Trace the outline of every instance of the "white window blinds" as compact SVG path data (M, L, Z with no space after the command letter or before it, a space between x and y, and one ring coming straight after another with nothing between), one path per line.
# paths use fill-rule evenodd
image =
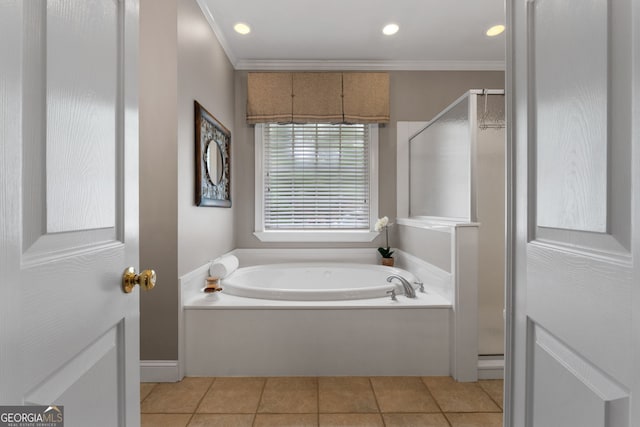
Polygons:
M370 230L370 157L369 126L364 124L347 125L317 124L263 124L263 134L264 230Z

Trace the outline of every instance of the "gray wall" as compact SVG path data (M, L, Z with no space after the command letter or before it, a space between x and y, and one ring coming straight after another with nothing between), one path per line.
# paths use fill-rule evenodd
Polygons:
M233 160L234 86L234 71L219 43L194 0L141 0L140 11L140 256L141 268L155 268L158 274L157 286L154 290L141 295L141 360L176 360L178 352L178 276L233 248L233 209L215 208L197 208L194 204L194 169L193 100L196 99L232 131L232 156Z
M469 89L478 88L504 88L504 73L489 71L390 71L390 123L379 130L379 216L396 217L396 121L428 121ZM243 172L236 175L233 184L239 197L235 199L236 215L235 230L237 248L295 247L361 247L366 246L377 247L383 244L382 237L369 244L321 243L308 244L266 243L261 242L253 235L254 227L254 128L246 123L247 72L236 71L235 88L235 130L236 168ZM417 254L425 254L422 240L407 238L410 232L398 233L400 227L393 227L390 237L390 245ZM443 260L436 260L436 266Z
M479 354L504 354L504 322L503 315L504 303L505 227L505 129L479 129L477 135L477 153L478 159L476 171L477 179L477 208L479 227L478 243L480 250L478 256L478 306L479 328ZM504 102L504 96L494 96L489 98L494 102ZM477 106L481 112L481 105ZM479 99L479 105L483 102Z
M193 103L195 99L232 133L231 142L231 189L233 197L236 171L233 163L235 159L234 104L234 70L225 53L201 11L195 0L180 0L178 14L178 217L178 275L180 276L202 265L208 261L234 248L234 214L236 207L232 198L232 208L196 207L194 201L195 152L194 133L194 108Z
M141 359L173 360L177 359L177 295L178 239L177 178L178 172L176 139L177 135L177 4L176 0L159 2L152 0L140 0L140 76L139 80L140 138L140 268L154 268L158 274L157 286L153 291L142 293L140 300L140 319Z

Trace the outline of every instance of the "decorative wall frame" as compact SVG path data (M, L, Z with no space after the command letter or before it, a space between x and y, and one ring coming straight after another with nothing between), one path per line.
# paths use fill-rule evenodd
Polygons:
M230 186L230 154L231 132L200 104L194 100L195 120L195 169L196 173L195 180L195 201L197 206L231 207Z

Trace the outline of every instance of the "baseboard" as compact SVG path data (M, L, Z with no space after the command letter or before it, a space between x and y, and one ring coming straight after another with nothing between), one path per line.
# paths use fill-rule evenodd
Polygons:
M483 357L481 356L478 361L478 379L504 379L504 356L497 356Z
M177 382L182 379L180 376L178 362L177 360L142 360L140 363L140 374L141 382Z

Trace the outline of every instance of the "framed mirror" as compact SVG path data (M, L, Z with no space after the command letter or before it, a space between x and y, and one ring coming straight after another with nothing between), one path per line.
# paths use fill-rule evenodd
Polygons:
M196 206L231 207L230 188L230 150L231 132L225 127L210 113L196 101L194 101L195 111L195 129L196 193Z

